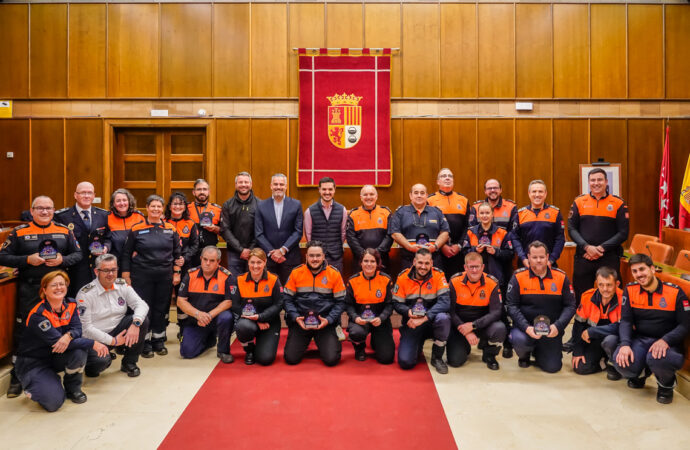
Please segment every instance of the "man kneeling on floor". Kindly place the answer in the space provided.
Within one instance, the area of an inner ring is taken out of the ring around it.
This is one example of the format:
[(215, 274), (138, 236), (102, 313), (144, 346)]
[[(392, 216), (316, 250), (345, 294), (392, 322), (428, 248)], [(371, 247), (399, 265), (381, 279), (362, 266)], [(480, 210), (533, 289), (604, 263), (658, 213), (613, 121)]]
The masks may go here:
[(216, 246), (206, 246), (201, 253), (201, 265), (188, 271), (181, 284), (177, 300), (177, 307), (188, 315), (182, 328), (180, 348), (180, 353), (183, 358), (193, 358), (199, 355), (206, 349), (215, 346), (217, 337), (217, 355), (224, 364), (232, 363), (234, 359), (230, 352), (230, 338), (234, 325), (233, 315), (230, 310), (232, 296), (237, 288), (232, 274), (226, 269), (219, 265), (221, 257), (221, 252)]
[(420, 248), (415, 254), (412, 267), (401, 272), (392, 291), (395, 310), (402, 315), (403, 322), (400, 328), (400, 342), (398, 350), (398, 363), (402, 369), (411, 369), (417, 364), (419, 355), (426, 339), (433, 338), (433, 344), (430, 364), (441, 374), (448, 374), (448, 369), (443, 357), (450, 330), (449, 304), (450, 306), (449, 287), (443, 272), (433, 267), (432, 254), (427, 248)]
[[(125, 346), (125, 351), (120, 370), (131, 377), (139, 376), (140, 372), (137, 363), (144, 346), (144, 338), (148, 330), (147, 315), (149, 308), (132, 287), (127, 285), (124, 279), (117, 278), (118, 269), (117, 258), (111, 254), (104, 254), (97, 257), (95, 263), (95, 271), (97, 278), (84, 286), (77, 292), (77, 304), (81, 319), (83, 337), (97, 341), (109, 347)], [(110, 366), (112, 360), (111, 353), (101, 358), (94, 349), (89, 349), (85, 370), (85, 376), (96, 377)], [(128, 313), (129, 308), (134, 313)]]
[(612, 380), (617, 380), (621, 378), (610, 359), (613, 352), (618, 344), (618, 333), (621, 310), (621, 302), (623, 291), (618, 288), (618, 276), (616, 271), (608, 267), (600, 267), (596, 273), (596, 288), (585, 291), (581, 297), (581, 302), (576, 312), (572, 331), (573, 341), (573, 349), (572, 366), (575, 373), (583, 375), (601, 372), (601, 360), (605, 357), (607, 364), (607, 379)]
[(690, 329), (690, 302), (681, 288), (677, 285), (660, 281), (655, 275), (652, 258), (645, 254), (634, 254), (628, 262), (635, 282), (627, 285), (623, 291), (621, 318), (619, 330), (620, 345), (613, 354), (614, 364), (619, 373), (628, 380), (628, 387), (641, 390), (645, 385), (646, 379), (653, 372), (658, 383), (657, 402), (665, 404), (671, 403), (676, 382), (676, 372), (682, 368), (684, 362), (683, 343)]
[(489, 274), (483, 273), (484, 267), (482, 256), (476, 252), (470, 252), (465, 256), (464, 273), (457, 274), (450, 279), (450, 300), (451, 308), (450, 313), (452, 325), (447, 346), (448, 364), (455, 368), (464, 364), (467, 360), (473, 345), (477, 345), (483, 352), (482, 359), (490, 370), (499, 370), (499, 365), (495, 358), (501, 350), (500, 344), (505, 340), (507, 333), (506, 325), (500, 320), (503, 307), (498, 280)]
[(306, 248), (306, 263), (293, 269), (283, 289), (283, 293), (288, 329), (288, 334), (284, 352), (284, 358), (287, 364), (295, 365), (301, 361), (310, 342), (314, 338), (321, 360), (328, 366), (335, 366), (341, 359), (341, 344), (336, 333), (336, 325), (340, 323), (342, 313), (345, 307), (344, 302), (346, 291), (341, 275), (333, 266), (328, 265), (325, 259), (324, 244), (319, 241), (308, 241)]

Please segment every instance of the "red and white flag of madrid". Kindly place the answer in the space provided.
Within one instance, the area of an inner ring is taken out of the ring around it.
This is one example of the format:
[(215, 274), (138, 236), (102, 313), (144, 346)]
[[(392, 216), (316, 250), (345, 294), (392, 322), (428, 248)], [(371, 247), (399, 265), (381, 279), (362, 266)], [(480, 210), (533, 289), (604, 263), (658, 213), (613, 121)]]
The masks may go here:
[(666, 131), (663, 156), (660, 175), (659, 188), (659, 209), (660, 213), (659, 222), (659, 239), (662, 240), (662, 231), (663, 227), (675, 227), (675, 217), (672, 216), (674, 210), (673, 206), (671, 193), (672, 189), (672, 182), (670, 164), (670, 153), (669, 126), (667, 126)]

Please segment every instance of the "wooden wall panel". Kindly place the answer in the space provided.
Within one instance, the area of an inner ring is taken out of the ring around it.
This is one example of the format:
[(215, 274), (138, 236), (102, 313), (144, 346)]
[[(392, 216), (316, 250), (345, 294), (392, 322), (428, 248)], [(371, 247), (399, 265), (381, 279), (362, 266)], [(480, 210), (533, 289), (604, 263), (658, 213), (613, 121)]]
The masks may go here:
[(403, 76), (402, 85), (404, 97), (438, 97), (440, 93), (439, 81), (440, 77), (439, 52), (440, 37), (439, 4), (403, 4), (402, 47), (403, 59), (402, 64)]
[(213, 95), (217, 97), (249, 97), (250, 93), (249, 60), (250, 38), (249, 34), (250, 20), (250, 7), (248, 3), (242, 4), (225, 4), (215, 3), (213, 13), (213, 42)]
[[(658, 205), (658, 192), (657, 185), (660, 172), (664, 134), (663, 120), (655, 119), (648, 120), (628, 120), (628, 170), (630, 174), (634, 174), (634, 180), (650, 180), (646, 182), (633, 182), (628, 186), (627, 195), (624, 199), (628, 204), (630, 216), (630, 227), (640, 233), (656, 235), (658, 231), (658, 217), (657, 208), (651, 206)], [(674, 199), (674, 207), (678, 206), (676, 197)]]
[(251, 84), (253, 97), (283, 97), (288, 95), (288, 59), (287, 8), (285, 4), (265, 4), (251, 3)]
[(589, 98), (589, 18), (588, 5), (564, 4), (553, 4), (553, 38), (554, 54), (553, 58), (554, 72), (554, 98)]
[(363, 4), (359, 3), (351, 4), (328, 3), (326, 10), (326, 47), (355, 48), (359, 48), (363, 47), (364, 34), (363, 30), (364, 22)]
[(514, 4), (478, 4), (478, 38), (479, 96), (492, 98), (501, 97), (515, 97), (515, 73)]
[(70, 98), (106, 98), (106, 4), (71, 4), (69, 10), (69, 77), (68, 94)]
[(65, 121), (65, 195), (66, 205), (71, 204), (76, 186), (80, 181), (89, 181), (94, 185), (96, 196), (102, 198), (102, 203), (96, 205), (103, 208), (108, 204), (111, 192), (104, 192), (103, 167), (103, 123), (101, 119), (73, 119)]
[(412, 185), (419, 183), (426, 185), (429, 193), (437, 190), (436, 177), (440, 167), (440, 157), (438, 149), (440, 148), (440, 121), (436, 119), (405, 119), (403, 123), (403, 173), (402, 177), (403, 203), (409, 202), (409, 198), (406, 194)]
[(455, 183), (455, 190), (468, 197), (471, 202), (483, 195), (483, 190), (477, 187), (484, 182), (477, 179), (476, 119), (443, 119), (441, 123), (441, 129), (440, 166), (448, 168), (453, 171)]
[[(21, 211), (29, 209), (31, 200), (30, 201), (29, 183), (31, 178), (29, 172), (30, 157), (29, 142), (29, 120), (11, 120), (0, 120), (0, 174), (0, 191), (6, 194), (0, 204), (0, 220), (19, 220)], [(6, 152), (14, 152), (14, 159), (6, 158)]]
[[(215, 191), (216, 202), (221, 204), (234, 194), (234, 176), (241, 171), (247, 171), (252, 173), (251, 156), (251, 151), (250, 119), (219, 119), (216, 123), (216, 177), (218, 181)], [(259, 179), (253, 176), (255, 194), (259, 190), (265, 191), (271, 180)]]
[(159, 82), (159, 4), (109, 4), (108, 8), (108, 97), (155, 97), (160, 95)]
[(623, 98), (627, 97), (626, 56), (626, 5), (592, 4), (591, 9), (591, 88), (592, 98)]
[[(670, 128), (670, 134), (672, 170), (674, 203), (674, 208), (678, 208), (683, 179), (690, 154), (690, 119), (669, 120)], [(658, 160), (661, 161), (662, 154), (660, 150)]]
[(56, 209), (64, 207), (64, 180), (63, 176), (64, 170), (64, 128), (62, 119), (40, 119), (31, 121), (31, 188), (32, 196), (45, 195), (51, 197), (55, 204)]
[(289, 67), (290, 95), (294, 97), (298, 97), (299, 91), (298, 64), (298, 58), (297, 54), (292, 52), (291, 48), (316, 48), (325, 47), (326, 42), (324, 25), (325, 21), (325, 8), (323, 4), (290, 4), (289, 27), (289, 44), (290, 50)]
[(212, 23), (211, 4), (161, 4), (161, 97), (210, 97), (212, 92)]
[(253, 179), (258, 180), (254, 190), (261, 199), (270, 197), (270, 177), (277, 172), (281, 172), (287, 175), (290, 180), (295, 172), (287, 172), (289, 144), (288, 137), (288, 124), (286, 119), (252, 119), (250, 123), (251, 143), (251, 171)]
[(588, 156), (588, 134), (589, 124), (587, 119), (554, 119), (553, 124), (553, 180), (554, 178), (553, 189), (549, 194), (549, 201), (561, 209), (563, 217), (567, 218), (569, 209), (574, 199), (579, 193), (579, 164), (585, 164), (590, 162)]
[(690, 31), (690, 8), (686, 5), (666, 5), (666, 33), (665, 37), (666, 43), (666, 98), (690, 98), (690, 83), (688, 83), (688, 75), (690, 71)]
[(553, 60), (551, 4), (516, 4), (516, 47), (517, 97), (528, 98), (551, 98), (553, 94)]
[[(401, 34), (401, 4), (365, 4), (365, 39), (364, 46), (369, 47), (377, 47), (400, 48), (402, 43)], [(391, 81), (391, 97), (402, 97), (402, 59), (399, 52), (392, 56)]]
[(67, 96), (67, 4), (32, 4), (30, 11), (30, 95), (34, 98), (58, 98)]
[(29, 14), (28, 5), (10, 4), (2, 4), (0, 8), (0, 53), (4, 61), (0, 68), (0, 97), (9, 98), (23, 98), (28, 97), (28, 63), (29, 31), (28, 18)]
[(627, 164), (627, 124), (625, 119), (592, 119), (590, 122), (590, 157), (592, 162), (596, 162), (600, 158), (604, 158), (605, 161), (612, 163), (621, 163), (622, 193), (622, 198), (628, 198), (628, 187), (627, 176), (629, 168)]
[(441, 46), (440, 51), (441, 97), (463, 97), (467, 98), (478, 97), (478, 68), (476, 10), (476, 4), (452, 4), (442, 3), (441, 8)]
[(477, 179), (481, 186), (487, 179), (492, 178), (498, 179), (501, 183), (503, 188), (503, 195), (508, 198), (514, 199), (516, 195), (514, 180), (514, 121), (510, 119), (479, 119), (477, 123), (477, 156), (478, 160)]
[[(553, 159), (552, 152), (551, 119), (517, 119), (515, 126), (515, 155), (516, 167), (515, 174), (516, 194), (514, 200), (520, 205), (528, 204), (529, 200), (527, 193), (529, 182), (535, 179), (542, 179), (546, 184), (548, 193), (551, 194), (553, 189), (552, 176)], [(553, 199), (550, 195), (547, 199), (547, 203), (551, 203)]]
[(663, 5), (628, 5), (628, 72), (629, 98), (663, 98)]

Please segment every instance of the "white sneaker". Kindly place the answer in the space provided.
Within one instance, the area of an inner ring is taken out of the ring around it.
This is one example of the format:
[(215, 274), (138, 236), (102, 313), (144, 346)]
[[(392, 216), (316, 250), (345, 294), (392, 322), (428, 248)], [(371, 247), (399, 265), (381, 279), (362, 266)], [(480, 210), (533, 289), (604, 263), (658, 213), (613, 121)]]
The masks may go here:
[(346, 339), (346, 337), (341, 326), (342, 325), (337, 325), (336, 328), (336, 333), (339, 340), (340, 341), (345, 341)]

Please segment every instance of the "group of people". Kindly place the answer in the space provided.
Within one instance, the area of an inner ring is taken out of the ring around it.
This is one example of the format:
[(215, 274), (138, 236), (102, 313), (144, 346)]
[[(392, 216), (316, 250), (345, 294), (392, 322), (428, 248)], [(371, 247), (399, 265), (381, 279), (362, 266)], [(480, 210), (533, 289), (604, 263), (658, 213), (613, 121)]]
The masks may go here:
[[(96, 378), (121, 353), (121, 370), (129, 376), (139, 376), (138, 358), (165, 354), (171, 298), (176, 302), (181, 357), (192, 359), (214, 345), (222, 363), (233, 363), (229, 342), (233, 331), (243, 348), (245, 364), (273, 364), (278, 350), (282, 310), (288, 330), (283, 359), (288, 364), (299, 364), (313, 339), (324, 364), (334, 366), (341, 360), (343, 311), (347, 316), (346, 328), (358, 361), (367, 359), (367, 337), (379, 364), (393, 364), (396, 351), (391, 316), (394, 310), (402, 317), (396, 360), (403, 370), (416, 366), (425, 340), (433, 340), (430, 363), (441, 375), (467, 362), (473, 345), (482, 350), (482, 360), (490, 370), (499, 370), (498, 354), (509, 359), (516, 351), (520, 368), (535, 365), (549, 373), (561, 370), (563, 350), (573, 352), (572, 367), (578, 375), (606, 370), (608, 379), (627, 378), (629, 387), (640, 388), (653, 372), (658, 384), (657, 401), (672, 402), (675, 373), (683, 363), (683, 340), (690, 328), (690, 302), (679, 287), (657, 280), (649, 256), (635, 254), (629, 261), (635, 282), (623, 288), (619, 286), (622, 243), (627, 239), (629, 218), (625, 201), (609, 193), (605, 170), (593, 169), (588, 176), (590, 192), (575, 199), (568, 215), (568, 233), (576, 245), (573, 284), (556, 265), (565, 244), (565, 223), (558, 208), (546, 203), (546, 183), (536, 179), (527, 186), (530, 204), (522, 208), (502, 196), (501, 182), (492, 178), (484, 183), (486, 198), (471, 205), (466, 197), (454, 191), (453, 172), (443, 168), (437, 176), (438, 191), (430, 195), (421, 183), (410, 187), (410, 203), (392, 211), (378, 204), (377, 188), (368, 184), (360, 190), (361, 205), (350, 210), (335, 200), (336, 182), (328, 177), (319, 180), (319, 200), (304, 210), (299, 200), (286, 196), (287, 176), (278, 173), (271, 178), (271, 198), (261, 201), (253, 194), (251, 174), (241, 171), (235, 178), (235, 194), (221, 206), (211, 203), (208, 182), (196, 180), (191, 201), (176, 191), (167, 201), (154, 194), (146, 199), (146, 216), (137, 211), (134, 196), (123, 188), (112, 193), (109, 212), (93, 206), (94, 186), (86, 181), (76, 187), (74, 206), (56, 212), (51, 198), (40, 196), (32, 201), (30, 222), (14, 229), (0, 249), (0, 265), (18, 268), (17, 315), (14, 366), (8, 397), (16, 397), (23, 391), (48, 410), (57, 410), (67, 397), (78, 404), (87, 400), (81, 389), (81, 374)], [(353, 253), (353, 276), (345, 281), (342, 276), (345, 241)], [(401, 273), (391, 277), (390, 248), (395, 241), (400, 248)], [(220, 235), (227, 244), (226, 268), (221, 265)], [(564, 331), (574, 316), (572, 339), (563, 343)], [(307, 242), (304, 263), (298, 245), (304, 236)], [(66, 371), (62, 384), (57, 373)], [(514, 256), (520, 268), (513, 271)]]

